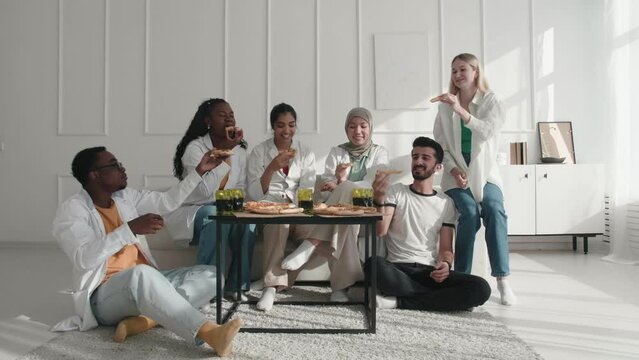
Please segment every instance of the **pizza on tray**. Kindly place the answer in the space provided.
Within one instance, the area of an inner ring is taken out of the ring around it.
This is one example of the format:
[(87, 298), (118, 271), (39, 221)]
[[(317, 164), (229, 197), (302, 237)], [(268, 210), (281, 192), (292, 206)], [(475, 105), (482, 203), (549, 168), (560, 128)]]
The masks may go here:
[(258, 214), (275, 215), (280, 215), (295, 214), (302, 213), (305, 209), (297, 207), (293, 204), (287, 203), (260, 202), (249, 201), (244, 206), (245, 210), (249, 212)]
[(356, 216), (360, 215), (376, 213), (378, 209), (371, 207), (366, 207), (347, 204), (338, 204), (328, 205), (321, 203), (313, 208), (314, 213), (320, 215), (345, 216)]

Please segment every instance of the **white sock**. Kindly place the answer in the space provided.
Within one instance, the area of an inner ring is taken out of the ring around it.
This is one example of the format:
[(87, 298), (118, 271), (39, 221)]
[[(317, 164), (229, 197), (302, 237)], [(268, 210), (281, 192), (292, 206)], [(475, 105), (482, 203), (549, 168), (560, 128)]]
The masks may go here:
[(310, 258), (315, 249), (315, 245), (308, 240), (304, 240), (301, 245), (283, 260), (281, 265), (282, 269), (287, 270), (296, 270), (303, 266)]
[(397, 308), (397, 298), (394, 296), (388, 296), (376, 295), (376, 307), (380, 309), (393, 309)]
[(330, 300), (334, 302), (348, 302), (349, 298), (345, 289), (341, 289), (343, 290), (333, 290), (331, 294)]
[(510, 286), (509, 281), (505, 278), (497, 279), (497, 287), (501, 297), (501, 304), (504, 305), (511, 306), (516, 304), (516, 297)]
[(273, 308), (273, 304), (275, 296), (276, 291), (275, 287), (268, 287), (264, 288), (260, 299), (256, 305), (257, 309), (265, 311), (269, 311)]

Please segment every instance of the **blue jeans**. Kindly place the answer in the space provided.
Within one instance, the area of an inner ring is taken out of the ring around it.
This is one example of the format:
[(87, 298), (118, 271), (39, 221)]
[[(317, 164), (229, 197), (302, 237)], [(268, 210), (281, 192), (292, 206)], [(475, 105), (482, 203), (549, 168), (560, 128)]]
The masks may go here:
[[(242, 243), (242, 276), (241, 285), (243, 290), (249, 290), (250, 286), (251, 264), (254, 243), (256, 238), (255, 231), (255, 225), (233, 224), (232, 225), (224, 224), (221, 230), (223, 240), (222, 249), (226, 250), (227, 245), (230, 247), (232, 260), (230, 265), (229, 274), (225, 286), (225, 291), (236, 291), (238, 280), (238, 274), (236, 261), (238, 256), (240, 240)], [(215, 215), (217, 210), (215, 205), (204, 205), (198, 211), (195, 218), (193, 242), (198, 244), (197, 260), (198, 264), (211, 265), (215, 265), (216, 261), (217, 242), (216, 235), (216, 222), (208, 218), (209, 215)], [(226, 269), (224, 259), (221, 265), (221, 269)]]
[(469, 188), (464, 189), (456, 188), (448, 190), (446, 194), (452, 198), (459, 213), (455, 244), (455, 271), (471, 273), (473, 253), (476, 232), (480, 229), (482, 218), (485, 226), (485, 236), (491, 269), (491, 275), (495, 277), (507, 276), (510, 272), (509, 265), (509, 258), (507, 216), (505, 212), (503, 195), (499, 187), (491, 183), (487, 183), (484, 187), (484, 197), (480, 209)]
[(212, 266), (199, 265), (162, 271), (147, 265), (137, 265), (131, 268), (118, 272), (94, 291), (91, 297), (91, 308), (95, 317), (100, 325), (114, 326), (126, 317), (144, 315), (156, 321), (161, 325), (186, 339), (195, 339), (196, 343), (200, 343), (195, 337), (200, 328), (207, 320), (203, 313), (197, 309), (211, 300), (215, 296), (216, 282), (216, 272)]

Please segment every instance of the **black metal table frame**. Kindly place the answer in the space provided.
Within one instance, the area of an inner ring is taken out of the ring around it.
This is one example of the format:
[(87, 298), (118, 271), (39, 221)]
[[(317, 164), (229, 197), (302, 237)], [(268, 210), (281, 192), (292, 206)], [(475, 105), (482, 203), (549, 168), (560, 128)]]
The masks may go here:
[[(258, 301), (241, 301), (241, 289), (242, 281), (237, 282), (236, 299), (227, 313), (223, 317), (222, 308), (222, 271), (219, 271), (225, 251), (222, 247), (223, 241), (219, 241), (222, 235), (221, 229), (223, 224), (261, 224), (265, 225), (282, 224), (327, 225), (362, 225), (365, 229), (365, 259), (369, 258), (370, 253), (376, 257), (377, 251), (375, 223), (382, 218), (381, 215), (347, 216), (332, 217), (313, 215), (308, 216), (238, 217), (231, 215), (210, 215), (209, 219), (216, 220), (216, 248), (216, 320), (218, 324), (226, 323), (233, 315), (241, 304), (256, 304)], [(240, 332), (287, 333), (376, 333), (376, 306), (377, 282), (377, 270), (376, 261), (371, 261), (370, 274), (366, 273), (364, 280), (364, 302), (286, 301), (275, 302), (275, 304), (298, 305), (344, 305), (355, 304), (364, 306), (367, 328), (326, 328), (322, 329), (312, 328), (263, 328), (259, 327), (241, 328)], [(242, 279), (242, 256), (238, 256), (237, 262), (238, 274), (238, 279)], [(242, 243), (241, 240), (238, 249), (242, 255)], [(373, 247), (371, 252), (369, 252), (369, 246)], [(370, 286), (370, 296), (368, 290)]]

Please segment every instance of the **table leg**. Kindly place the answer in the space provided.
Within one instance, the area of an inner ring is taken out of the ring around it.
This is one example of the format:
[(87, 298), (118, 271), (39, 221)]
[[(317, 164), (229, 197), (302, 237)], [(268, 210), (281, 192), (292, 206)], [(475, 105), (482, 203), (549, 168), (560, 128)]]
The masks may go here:
[(221, 225), (217, 220), (215, 224), (216, 228), (216, 250), (217, 248), (216, 257), (216, 321), (218, 325), (222, 323), (222, 283), (222, 274), (223, 270), (221, 269), (222, 257)]
[[(376, 333), (376, 306), (377, 284), (377, 263), (376, 259), (372, 259), (375, 261), (371, 261), (371, 279), (372, 285), (371, 298), (371, 329), (372, 333)], [(372, 242), (372, 256), (376, 258), (377, 254), (377, 237), (375, 231), (375, 221), (370, 224), (370, 230)]]
[[(370, 234), (369, 235), (370, 230), (369, 226), (370, 225), (366, 224), (364, 225), (365, 233), (364, 239), (365, 245), (365, 254), (364, 261), (368, 261), (370, 254), (369, 248)], [(365, 307), (370, 305), (369, 298), (369, 294), (370, 276), (366, 274), (365, 273), (364, 280), (364, 297)]]
[[(238, 252), (237, 256), (240, 258), (236, 260), (238, 264), (237, 267), (237, 296), (238, 302), (241, 302), (241, 295), (243, 279), (242, 269), (243, 255), (243, 240), (246, 236), (242, 236), (239, 240)], [(244, 231), (248, 231), (248, 226), (244, 224)], [(233, 239), (229, 239), (229, 241), (233, 241)], [(243, 235), (247, 235), (243, 232), (242, 233)]]

